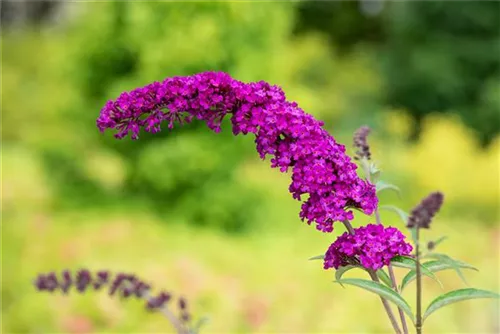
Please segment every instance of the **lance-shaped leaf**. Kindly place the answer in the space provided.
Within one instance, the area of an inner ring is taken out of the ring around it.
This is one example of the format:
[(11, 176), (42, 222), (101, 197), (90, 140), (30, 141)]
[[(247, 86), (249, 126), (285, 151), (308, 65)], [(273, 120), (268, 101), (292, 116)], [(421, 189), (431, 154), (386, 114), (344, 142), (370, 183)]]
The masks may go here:
[(493, 292), (471, 288), (466, 288), (452, 291), (439, 296), (430, 303), (423, 316), (424, 320), (431, 314), (437, 310), (447, 305), (461, 301), (473, 299), (484, 298), (500, 298), (499, 294)]
[[(436, 272), (449, 269), (455, 269), (454, 267), (447, 263), (438, 260), (436, 261), (431, 261), (421, 264), (431, 271), (435, 273)], [(410, 283), (416, 278), (416, 270), (412, 269), (403, 279), (401, 285), (401, 291)], [(461, 268), (474, 270), (478, 271), (478, 269), (466, 263), (461, 262), (457, 261), (457, 265)]]
[[(415, 270), (416, 272), (416, 267), (417, 263), (416, 260), (410, 257), (404, 256), (397, 256), (391, 259), (391, 264), (396, 267), (406, 268), (408, 269)], [(432, 271), (423, 264), (421, 262), (420, 266), (422, 274), (426, 275), (434, 280), (443, 288), (442, 284)], [(403, 288), (402, 285), (401, 288)]]
[(468, 284), (460, 268), (460, 264), (464, 263), (463, 262), (457, 261), (445, 254), (437, 253), (430, 253), (424, 256), (427, 258), (434, 258), (440, 261), (449, 265), (454, 269), (465, 284), (468, 285)]
[(318, 255), (310, 258), (307, 260), (322, 260), (326, 257), (325, 256), (323, 253), (322, 255)]
[(376, 273), (379, 279), (385, 284), (389, 287), (391, 288), (393, 287), (392, 282), (389, 276), (383, 269), (380, 269), (376, 271)]
[(399, 195), (397, 196), (401, 197), (401, 193), (399, 187), (396, 186), (392, 184), (387, 183), (381, 180), (379, 180), (376, 184), (376, 192), (377, 194), (385, 190), (390, 190), (394, 191)]
[[(346, 265), (348, 266), (343, 266), (338, 268), (335, 273), (335, 277), (336, 281), (340, 281), (341, 280), (344, 273), (346, 273), (346, 272), (356, 268), (361, 268), (359, 269), (365, 270), (363, 267), (354, 265)], [(340, 284), (343, 286), (341, 283)]]
[(366, 290), (377, 294), (383, 298), (395, 304), (403, 310), (410, 318), (414, 323), (414, 316), (412, 312), (411, 308), (408, 303), (404, 300), (402, 296), (390, 288), (378, 282), (368, 280), (360, 279), (343, 279), (336, 282), (336, 283), (352, 285), (362, 288)]
[(392, 211), (396, 213), (406, 226), (408, 219), (408, 215), (406, 212), (399, 208), (395, 206), (391, 205), (383, 205), (379, 207), (379, 209), (384, 210)]

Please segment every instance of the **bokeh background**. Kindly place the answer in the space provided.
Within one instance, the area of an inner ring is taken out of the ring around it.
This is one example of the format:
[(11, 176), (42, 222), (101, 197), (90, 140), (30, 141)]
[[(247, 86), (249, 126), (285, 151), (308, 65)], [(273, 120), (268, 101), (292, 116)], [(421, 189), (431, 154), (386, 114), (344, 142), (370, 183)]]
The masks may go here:
[[(440, 250), (478, 267), (480, 272), (465, 273), (470, 286), (499, 291), (499, 276), (500, 32), (499, 2), (395, 2), (373, 1), (325, 2), (207, 2), (199, 3), (2, 1), (2, 333), (170, 332), (170, 326), (161, 316), (144, 312), (139, 301), (120, 302), (102, 293), (66, 297), (37, 294), (31, 284), (37, 272), (85, 267), (95, 270), (103, 268), (137, 273), (157, 287), (188, 298), (194, 317), (211, 316), (204, 333), (382, 333), (390, 330), (377, 296), (354, 288), (344, 289), (333, 283), (333, 271), (323, 271), (321, 262), (306, 259), (324, 252), (342, 229), (339, 225), (333, 234), (322, 234), (298, 219), (300, 203), (293, 200), (287, 190), (290, 176), (269, 168), (269, 163), (258, 160), (252, 137), (232, 137), (229, 125), (218, 136), (199, 123), (154, 135), (142, 134), (139, 141), (113, 139), (111, 133), (100, 134), (94, 124), (102, 105), (122, 92), (172, 75), (188, 75), (207, 70), (225, 71), (241, 81), (265, 80), (282, 86), (290, 100), (295, 100), (306, 111), (325, 121), (327, 129), (352, 152), (352, 132), (365, 123), (374, 129), (370, 140), (375, 161), (382, 167), (382, 179), (402, 188), (402, 198), (390, 193), (380, 196), (381, 204), (394, 204), (408, 211), (433, 190), (445, 191), (445, 205), (425, 237), (429, 241), (448, 235)], [(479, 300), (455, 305), (427, 319), (427, 333), (499, 333), (499, 308), (496, 302)], [(453, 272), (439, 273), (447, 290), (465, 287)], [(425, 281), (425, 304), (441, 292), (437, 283)], [(395, 214), (382, 212), (383, 222), (403, 228)], [(358, 213), (354, 226), (374, 221)], [(413, 287), (404, 294), (413, 303)]]

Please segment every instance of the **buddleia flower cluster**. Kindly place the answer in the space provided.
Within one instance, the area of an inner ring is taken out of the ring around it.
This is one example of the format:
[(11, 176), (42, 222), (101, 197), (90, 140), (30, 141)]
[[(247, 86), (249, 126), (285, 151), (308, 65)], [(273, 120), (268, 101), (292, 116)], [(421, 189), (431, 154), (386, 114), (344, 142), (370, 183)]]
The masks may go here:
[(325, 255), (324, 262), (324, 269), (334, 268), (337, 269), (342, 266), (353, 265), (360, 265), (368, 269), (378, 270), (385, 265), (389, 265), (392, 258), (404, 255), (409, 255), (413, 248), (409, 243), (405, 242), (406, 237), (396, 227), (384, 227), (383, 225), (370, 224), (354, 229), (354, 235), (346, 232), (337, 238), (335, 242), (331, 244)]
[(325, 232), (332, 232), (334, 222), (354, 219), (351, 208), (356, 208), (367, 214), (372, 214), (378, 203), (373, 184), (358, 177), (356, 172), (357, 166), (346, 153), (345, 146), (338, 143), (323, 127), (323, 123), (305, 112), (294, 102), (287, 101), (282, 89), (264, 82), (245, 83), (235, 80), (224, 72), (206, 72), (190, 76), (168, 78), (161, 82), (155, 82), (122, 94), (115, 100), (108, 101), (102, 109), (97, 120), (97, 125), (100, 130), (113, 129), (117, 138), (122, 138), (130, 134), (133, 139), (137, 139), (141, 130), (153, 133), (160, 131), (163, 123), (171, 130), (176, 123), (181, 124), (190, 122), (196, 119), (206, 122), (209, 128), (216, 132), (221, 131), (221, 122), (226, 117), (230, 117), (233, 135), (252, 133), (255, 137), (256, 148), (262, 160), (270, 156), (271, 167), (279, 168), (282, 173), (291, 170), (292, 178), (289, 190), (294, 199), (303, 201), (300, 214), (300, 218), (310, 224), (314, 222), (318, 230)]

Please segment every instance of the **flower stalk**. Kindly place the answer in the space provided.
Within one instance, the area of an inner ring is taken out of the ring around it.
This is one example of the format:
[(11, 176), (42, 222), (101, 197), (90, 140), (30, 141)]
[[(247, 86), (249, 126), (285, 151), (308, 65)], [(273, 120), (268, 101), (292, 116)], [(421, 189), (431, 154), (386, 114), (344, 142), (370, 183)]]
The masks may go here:
[(416, 271), (416, 325), (415, 323), (417, 334), (421, 334), (422, 330), (422, 313), (421, 315), (422, 284), (420, 256), (420, 229), (422, 228), (429, 229), (433, 218), (440, 209), (443, 203), (444, 197), (441, 192), (433, 192), (421, 201), (412, 211), (407, 223), (407, 227), (411, 229), (415, 229), (415, 249)]
[[(381, 297), (380, 296), (381, 301), (388, 316), (392, 326), (394, 330), (397, 334), (401, 334), (401, 330), (392, 310), (388, 302), (385, 298)], [(347, 230), (347, 231), (352, 235), (356, 234), (352, 226), (348, 220), (344, 220), (343, 223)], [(372, 269), (367, 269), (369, 274), (371, 278), (374, 282), (379, 282), (379, 280), (374, 270)]]
[[(398, 289), (393, 267), (390, 263), (388, 266), (388, 270), (389, 274), (393, 287), (393, 288), (396, 292), (400, 293), (399, 289)], [(398, 311), (403, 329), (403, 334), (407, 334), (409, 333), (404, 312), (401, 308), (402, 307), (398, 307)]]
[[(368, 162), (371, 158), (370, 148), (368, 143), (367, 138), (370, 132), (370, 128), (366, 126), (362, 126), (355, 132), (354, 137), (354, 145), (358, 150), (355, 155), (355, 159), (360, 161), (367, 181), (371, 183), (372, 181), (370, 168)], [(399, 293), (393, 267), (389, 262), (388, 267), (389, 276), (391, 280), (392, 286), (395, 291)], [(398, 307), (398, 311), (401, 322), (403, 329), (403, 333), (408, 334), (408, 327), (406, 321), (405, 315), (401, 307)], [(374, 210), (375, 220), (376, 218), (376, 223), (382, 225), (379, 211), (377, 206)]]
[[(394, 290), (399, 293), (397, 286), (396, 278), (394, 272), (393, 266), (389, 262), (388, 267), (389, 277), (390, 277), (392, 284)], [(401, 307), (398, 307), (398, 311), (403, 329), (403, 334), (408, 334), (408, 328), (405, 315)], [(378, 208), (378, 206), (375, 210), (375, 215), (377, 224), (382, 224)], [(369, 176), (367, 176), (368, 181), (370, 180)]]
[(417, 225), (415, 234), (416, 244), (415, 246), (416, 274), (416, 328), (417, 334), (422, 334), (422, 321), (421, 308), (422, 290), (422, 286), (421, 279), (422, 281), (421, 272), (420, 256), (419, 245), (419, 228)]

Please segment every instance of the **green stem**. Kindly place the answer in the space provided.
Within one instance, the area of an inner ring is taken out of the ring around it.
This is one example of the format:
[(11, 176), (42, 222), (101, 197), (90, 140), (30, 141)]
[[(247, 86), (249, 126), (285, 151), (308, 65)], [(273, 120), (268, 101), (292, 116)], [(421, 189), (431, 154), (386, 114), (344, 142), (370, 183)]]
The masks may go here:
[[(402, 325), (404, 334), (408, 334), (409, 333), (408, 329), (404, 312), (401, 307), (398, 307), (398, 310)], [(395, 277), (393, 268), (391, 264), (389, 264), (388, 269), (392, 284), (393, 284), (393, 288), (397, 293), (401, 293), (400, 292), (397, 286), (396, 279)]]
[(354, 235), (355, 234), (354, 230), (352, 226), (348, 220), (344, 220), (343, 223), (347, 230), (351, 235)]
[(422, 294), (421, 277), (420, 259), (419, 248), (419, 228), (417, 225), (416, 230), (416, 243), (415, 247), (416, 257), (416, 286), (417, 284), (416, 293), (416, 309), (417, 307), (416, 314), (416, 328), (417, 334), (422, 334), (422, 326), (421, 303)]
[[(398, 311), (403, 329), (403, 334), (409, 334), (408, 329), (406, 321), (405, 315), (401, 307), (398, 306)], [(393, 288), (397, 293), (399, 293), (395, 276), (393, 268), (391, 264), (389, 264), (388, 269)], [(367, 181), (371, 182), (371, 177), (368, 164), (365, 161), (362, 165)], [(383, 225), (382, 224), (378, 207), (375, 210), (375, 216), (377, 224)]]
[[(400, 331), (399, 325), (389, 304), (387, 300), (385, 299), (386, 298), (380, 297), (381, 301), (392, 325), (394, 330), (397, 334), (401, 334), (401, 329)], [(344, 220), (343, 223), (346, 228), (350, 234), (354, 235), (354, 230), (352, 226), (348, 220)], [(368, 272), (371, 278), (374, 282), (379, 282), (379, 280), (375, 272), (375, 271), (370, 269)]]

